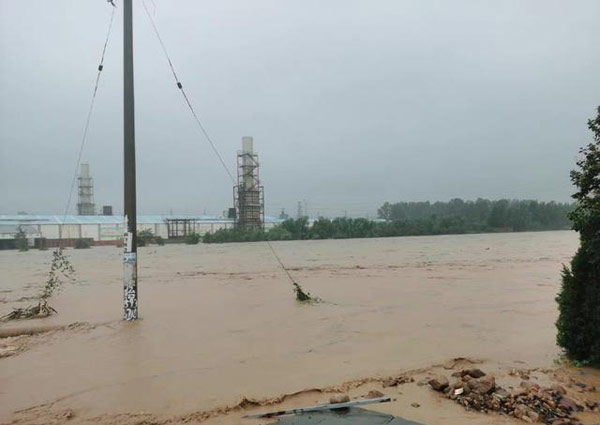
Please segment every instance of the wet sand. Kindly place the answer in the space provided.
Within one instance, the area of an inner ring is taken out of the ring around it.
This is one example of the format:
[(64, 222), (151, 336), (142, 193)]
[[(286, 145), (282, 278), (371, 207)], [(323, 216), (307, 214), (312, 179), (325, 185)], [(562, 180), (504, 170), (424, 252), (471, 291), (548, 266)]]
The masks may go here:
[[(122, 323), (121, 250), (114, 247), (98, 247), (87, 250), (67, 250), (77, 272), (75, 282), (68, 282), (50, 302), (60, 313), (47, 319), (21, 321), (0, 325), (0, 333), (24, 327), (55, 326), (59, 329), (40, 334), (3, 340), (22, 351), (0, 360), (0, 420), (9, 421), (14, 411), (33, 408), (13, 418), (29, 423), (49, 423), (71, 408), (76, 422), (94, 418), (95, 423), (124, 423), (142, 413), (157, 418), (178, 417), (238, 403), (242, 396), (259, 399), (297, 392), (306, 388), (324, 388), (367, 377), (383, 376), (423, 368), (460, 356), (483, 359), (497, 371), (514, 367), (552, 367), (560, 352), (555, 344), (556, 294), (559, 288), (561, 263), (568, 263), (579, 242), (574, 232), (529, 233), (344, 240), (277, 242), (273, 245), (302, 287), (325, 301), (311, 306), (296, 303), (292, 287), (264, 243), (150, 247), (139, 249), (140, 309), (141, 321)], [(43, 285), (51, 257), (51, 251), (0, 251), (1, 284), (0, 315), (25, 302)], [(409, 419), (441, 423), (485, 423), (479, 414), (466, 414), (457, 406), (443, 406), (455, 419), (432, 416), (431, 409), (416, 409), (408, 406), (396, 412)], [(311, 404), (324, 398), (301, 394), (295, 402)], [(433, 395), (422, 389), (425, 402), (431, 402)], [(214, 423), (225, 420), (215, 414)]]

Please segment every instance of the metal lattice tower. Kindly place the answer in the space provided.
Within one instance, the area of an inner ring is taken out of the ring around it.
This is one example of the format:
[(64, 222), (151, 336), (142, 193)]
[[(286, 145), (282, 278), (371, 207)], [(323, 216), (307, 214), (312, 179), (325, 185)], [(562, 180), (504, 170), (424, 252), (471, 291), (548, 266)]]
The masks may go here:
[(95, 215), (95, 205), (93, 201), (93, 180), (90, 175), (89, 164), (82, 163), (80, 166), (80, 173), (78, 179), (78, 200), (77, 209), (78, 215), (86, 216), (89, 215)]
[(260, 185), (258, 155), (253, 149), (253, 137), (242, 137), (242, 150), (237, 153), (237, 184), (234, 188), (234, 204), (236, 211), (235, 223), (238, 228), (264, 228), (264, 193), (263, 186)]

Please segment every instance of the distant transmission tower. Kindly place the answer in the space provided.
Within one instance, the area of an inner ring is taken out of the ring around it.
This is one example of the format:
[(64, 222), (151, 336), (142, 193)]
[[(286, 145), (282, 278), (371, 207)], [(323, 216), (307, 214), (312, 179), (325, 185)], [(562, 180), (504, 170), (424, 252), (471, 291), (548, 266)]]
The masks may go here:
[(253, 149), (253, 137), (242, 137), (242, 150), (237, 153), (237, 184), (234, 188), (234, 205), (236, 210), (235, 223), (238, 228), (264, 228), (264, 190), (260, 183), (258, 154)]
[(86, 216), (95, 215), (95, 205), (93, 201), (93, 194), (94, 190), (93, 185), (93, 180), (90, 175), (89, 164), (83, 163), (80, 166), (80, 171), (78, 179), (78, 198), (77, 211), (79, 216)]

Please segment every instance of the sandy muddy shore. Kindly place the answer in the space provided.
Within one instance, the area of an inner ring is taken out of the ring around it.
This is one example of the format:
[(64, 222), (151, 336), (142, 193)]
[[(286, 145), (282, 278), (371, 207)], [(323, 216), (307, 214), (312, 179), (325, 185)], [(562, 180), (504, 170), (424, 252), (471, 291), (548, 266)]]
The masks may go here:
[[(235, 406), (242, 398), (261, 399), (294, 393), (307, 388), (334, 388), (344, 382), (408, 372), (425, 374), (434, 366), (455, 357), (483, 358), (485, 366), (501, 375), (512, 368), (552, 368), (560, 352), (555, 344), (556, 295), (561, 267), (573, 254), (579, 240), (574, 232), (533, 233), (318, 241), (280, 242), (273, 244), (304, 288), (326, 301), (315, 305), (297, 305), (291, 287), (264, 243), (214, 245), (147, 247), (140, 249), (140, 320), (134, 323), (121, 322), (121, 250), (111, 247), (67, 251), (78, 274), (50, 303), (60, 312), (51, 318), (1, 324), (0, 333), (7, 335), (25, 327), (57, 327), (49, 332), (0, 340), (13, 355), (0, 359), (0, 420), (18, 423), (96, 423), (175, 423), (206, 418), (199, 412), (223, 412), (223, 406)], [(50, 251), (0, 252), (1, 283), (0, 314), (25, 303), (43, 285), (51, 257)], [(432, 424), (501, 423), (507, 419), (471, 413), (415, 384), (398, 389), (397, 401), (376, 408)], [(296, 405), (327, 401), (326, 390), (298, 394), (281, 402)], [(227, 414), (208, 415), (210, 423), (239, 423), (240, 410)], [(382, 389), (377, 380), (349, 388), (352, 396), (363, 395), (370, 387)], [(414, 402), (440, 409), (410, 407)]]

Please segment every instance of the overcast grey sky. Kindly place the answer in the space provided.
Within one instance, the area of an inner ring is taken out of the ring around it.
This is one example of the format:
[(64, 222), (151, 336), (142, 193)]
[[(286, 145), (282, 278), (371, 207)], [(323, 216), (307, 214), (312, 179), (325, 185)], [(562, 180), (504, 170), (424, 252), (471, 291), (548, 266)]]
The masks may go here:
[[(568, 201), (572, 190), (568, 176), (580, 147), (592, 139), (585, 125), (600, 102), (600, 1), (540, 1), (260, 0), (147, 0), (183, 85), (226, 161), (233, 170), (242, 135), (253, 135), (261, 160), (261, 174), (266, 193), (267, 213), (276, 215), (282, 207), (293, 214), (298, 200), (307, 200), (310, 213), (362, 215), (373, 213), (383, 201), (493, 198), (527, 198)], [(61, 213), (65, 205), (111, 8), (104, 0), (0, 0), (0, 213)], [(178, 91), (139, 0), (134, 0), (134, 28), (138, 193), (139, 213), (220, 213), (232, 203), (231, 182), (199, 132)], [(83, 160), (91, 164), (97, 205), (110, 204), (122, 210), (122, 9), (120, 0), (115, 0), (118, 7)]]

